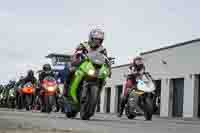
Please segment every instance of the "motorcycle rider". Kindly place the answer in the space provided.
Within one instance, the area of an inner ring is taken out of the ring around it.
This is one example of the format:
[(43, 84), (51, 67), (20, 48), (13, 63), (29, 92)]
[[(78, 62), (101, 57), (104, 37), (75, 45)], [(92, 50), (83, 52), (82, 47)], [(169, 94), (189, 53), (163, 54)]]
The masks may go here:
[(1, 93), (3, 89), (3, 85), (0, 85), (0, 93)]
[(64, 96), (68, 96), (68, 92), (67, 91), (70, 85), (70, 81), (71, 77), (69, 77), (73, 74), (70, 74), (70, 69), (69, 69), (71, 65), (71, 63), (69, 62), (65, 64), (63, 74), (64, 87), (63, 94)]
[(41, 99), (42, 105), (42, 112), (44, 111), (44, 107), (43, 109), (45, 102), (44, 101), (44, 97), (43, 92), (44, 88), (42, 87), (42, 83), (45, 77), (50, 76), (55, 77), (55, 76), (54, 72), (53, 72), (50, 64), (45, 64), (44, 63), (43, 68), (40, 74), (39, 75), (39, 88), (37, 92), (40, 92), (40, 94), (39, 94)]
[(48, 76), (53, 76), (54, 78), (55, 74), (53, 72), (50, 64), (44, 64), (43, 67), (43, 69), (39, 75), (39, 82), (42, 83), (43, 79)]
[(23, 87), (26, 83), (30, 82), (34, 85), (38, 84), (37, 83), (37, 80), (34, 75), (34, 71), (33, 70), (29, 70), (27, 73), (27, 76), (23, 79), (21, 87), (22, 86)]
[(16, 101), (17, 109), (18, 109), (22, 108), (20, 106), (20, 102), (18, 96), (19, 98), (21, 86), (23, 82), (24, 78), (24, 76), (20, 76), (20, 77), (16, 84), (15, 83), (16, 93)]
[[(27, 74), (25, 78), (21, 79), (22, 81), (20, 86), (23, 87), (25, 84), (31, 82), (29, 83), (33, 83), (31, 84), (36, 87), (37, 83), (37, 80), (34, 75), (34, 71), (32, 70), (28, 70)], [(24, 96), (22, 95), (22, 100), (24, 100)], [(20, 90), (20, 94), (22, 94), (24, 93), (21, 93), (21, 88)], [(19, 98), (18, 100), (20, 100)]]
[(6, 85), (6, 89), (5, 94), (6, 100), (7, 102), (7, 97), (8, 99), (10, 89), (11, 89), (15, 86), (16, 82), (15, 80), (10, 80), (8, 84)]
[[(70, 79), (71, 78), (73, 74), (79, 66), (84, 60), (86, 54), (93, 51), (97, 51), (107, 56), (107, 52), (105, 48), (104, 48), (102, 44), (103, 44), (104, 38), (104, 31), (100, 30), (102, 29), (94, 28), (96, 29), (92, 29), (89, 34), (89, 40), (84, 42), (81, 42), (76, 49), (74, 54), (71, 59), (71, 62), (69, 63), (67, 68), (70, 73), (66, 79)], [(65, 92), (69, 93), (71, 91), (67, 88), (66, 87), (67, 91)], [(108, 61), (109, 67), (112, 65)], [(68, 96), (70, 97), (69, 94)]]
[(83, 60), (84, 59), (84, 55), (90, 52), (94, 51), (98, 51), (106, 56), (107, 56), (107, 52), (105, 48), (104, 48), (102, 44), (103, 44), (104, 38), (104, 32), (100, 29), (94, 29), (90, 32), (89, 36), (89, 40), (84, 42), (80, 43), (76, 49), (76, 50), (73, 56), (72, 57), (72, 66), (79, 66)]
[(17, 81), (11, 80), (10, 80), (7, 86), (8, 89), (13, 88), (15, 86), (16, 82)]
[[(136, 88), (136, 79), (138, 78), (142, 78), (143, 75), (145, 71), (145, 66), (143, 60), (143, 58), (139, 56), (138, 56), (134, 58), (133, 61), (130, 66), (128, 70), (128, 75), (126, 81), (124, 90), (124, 94), (122, 96), (120, 102), (121, 100), (120, 105), (120, 110), (118, 116), (119, 117), (121, 117), (123, 113), (123, 111), (128, 99), (128, 97), (130, 90)], [(132, 77), (134, 76), (130, 76), (134, 74), (136, 76)]]
[(23, 81), (25, 77), (24, 76), (20, 76), (19, 80), (17, 81), (15, 86), (17, 87), (22, 84)]

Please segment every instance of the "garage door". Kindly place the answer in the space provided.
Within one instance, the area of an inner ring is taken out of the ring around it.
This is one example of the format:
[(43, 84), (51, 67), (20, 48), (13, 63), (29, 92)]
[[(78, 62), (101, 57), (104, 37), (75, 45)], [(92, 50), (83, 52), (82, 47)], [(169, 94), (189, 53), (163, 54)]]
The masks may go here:
[(182, 117), (183, 113), (183, 104), (184, 88), (184, 78), (179, 78), (181, 79), (173, 79), (173, 116), (176, 117)]
[(124, 86), (120, 85), (116, 87), (118, 92), (117, 91), (118, 96), (117, 94), (118, 98), (118, 102), (117, 100), (118, 105), (117, 108), (118, 106), (117, 111), (118, 112), (119, 112), (120, 106), (120, 101), (121, 99), (120, 98), (123, 91), (123, 87)]

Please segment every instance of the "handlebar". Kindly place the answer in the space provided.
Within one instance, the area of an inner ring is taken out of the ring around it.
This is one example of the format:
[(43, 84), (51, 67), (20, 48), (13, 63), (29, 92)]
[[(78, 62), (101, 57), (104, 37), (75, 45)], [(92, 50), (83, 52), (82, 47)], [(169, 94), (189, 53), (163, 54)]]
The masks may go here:
[[(101, 53), (104, 57), (105, 59), (105, 63), (109, 65), (110, 65), (110, 61), (108, 57), (105, 55)], [(83, 53), (82, 54), (85, 59), (89, 59), (89, 56), (87, 54)]]

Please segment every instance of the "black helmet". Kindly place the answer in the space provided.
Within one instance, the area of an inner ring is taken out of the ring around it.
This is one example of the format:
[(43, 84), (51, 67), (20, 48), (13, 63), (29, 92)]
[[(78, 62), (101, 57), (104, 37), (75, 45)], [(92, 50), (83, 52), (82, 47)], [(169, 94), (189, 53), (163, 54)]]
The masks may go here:
[(34, 75), (34, 71), (33, 70), (29, 70), (28, 72), (28, 76), (31, 77), (35, 76)]
[(49, 64), (44, 64), (43, 66), (43, 70), (46, 71), (51, 71), (51, 65)]
[(14, 84), (16, 82), (13, 80), (9, 80), (9, 84)]

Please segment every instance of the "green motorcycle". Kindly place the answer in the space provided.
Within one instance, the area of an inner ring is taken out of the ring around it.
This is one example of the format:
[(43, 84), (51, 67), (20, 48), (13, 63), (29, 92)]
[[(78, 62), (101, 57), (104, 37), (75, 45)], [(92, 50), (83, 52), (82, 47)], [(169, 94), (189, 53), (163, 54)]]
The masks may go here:
[(67, 118), (71, 118), (75, 117), (78, 112), (80, 112), (80, 116), (82, 120), (88, 120), (94, 115), (97, 103), (100, 96), (100, 93), (104, 85), (106, 80), (109, 76), (111, 72), (110, 71), (109, 65), (110, 61), (106, 56), (98, 52), (92, 52), (88, 54), (87, 54), (85, 59), (76, 71), (70, 87), (70, 92), (69, 92), (73, 102), (69, 104), (71, 105), (66, 113)]
[(6, 108), (7, 104), (7, 100), (9, 93), (9, 89), (7, 88), (5, 88), (3, 92), (3, 96), (2, 101), (3, 106), (5, 106)]
[(0, 94), (0, 105), (3, 105), (3, 100), (4, 94), (4, 90), (2, 90), (2, 92)]

